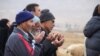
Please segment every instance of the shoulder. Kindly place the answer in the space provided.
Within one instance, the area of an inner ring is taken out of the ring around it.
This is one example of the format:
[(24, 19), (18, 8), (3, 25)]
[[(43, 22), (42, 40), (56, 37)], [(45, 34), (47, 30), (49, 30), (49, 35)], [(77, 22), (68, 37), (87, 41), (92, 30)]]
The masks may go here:
[(99, 24), (100, 20), (100, 17), (99, 16), (95, 16), (93, 17), (87, 22), (87, 26), (90, 25), (97, 25), (98, 22)]
[(93, 16), (90, 20), (100, 21), (100, 16)]
[(17, 43), (17, 42), (19, 39), (19, 37), (17, 33), (12, 32), (12, 33), (9, 37), (7, 43), (8, 44), (12, 44), (10, 43), (14, 44), (12, 43)]

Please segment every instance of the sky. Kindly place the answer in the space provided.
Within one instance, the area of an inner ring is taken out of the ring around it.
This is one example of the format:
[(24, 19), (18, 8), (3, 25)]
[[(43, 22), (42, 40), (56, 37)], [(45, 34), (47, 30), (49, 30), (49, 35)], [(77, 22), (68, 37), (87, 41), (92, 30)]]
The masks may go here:
[(44, 9), (49, 9), (54, 15), (56, 19), (56, 23), (58, 24), (62, 24), (60, 25), (65, 24), (63, 25), (68, 24), (73, 24), (77, 25), (76, 24), (80, 26), (82, 29), (88, 21), (92, 16), (93, 11), (96, 5), (100, 3), (100, 0), (0, 0), (0, 19), (3, 18), (8, 18), (11, 22), (15, 20), (15, 18), (16, 14), (24, 9), (26, 5), (28, 5), (30, 3), (38, 3), (40, 6), (41, 10)]

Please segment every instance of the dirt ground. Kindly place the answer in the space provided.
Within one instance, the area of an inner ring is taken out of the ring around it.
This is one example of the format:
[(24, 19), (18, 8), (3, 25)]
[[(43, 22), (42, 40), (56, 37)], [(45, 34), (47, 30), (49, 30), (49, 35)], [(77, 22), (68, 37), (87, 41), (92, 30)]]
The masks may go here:
[[(65, 40), (64, 39), (64, 44), (60, 47), (59, 48), (57, 52), (57, 56), (66, 56), (66, 49), (69, 45), (74, 44), (84, 44), (84, 40), (85, 38), (83, 34), (84, 33), (71, 32), (62, 32), (60, 33), (64, 34)], [(83, 51), (84, 51), (84, 50), (83, 49)]]

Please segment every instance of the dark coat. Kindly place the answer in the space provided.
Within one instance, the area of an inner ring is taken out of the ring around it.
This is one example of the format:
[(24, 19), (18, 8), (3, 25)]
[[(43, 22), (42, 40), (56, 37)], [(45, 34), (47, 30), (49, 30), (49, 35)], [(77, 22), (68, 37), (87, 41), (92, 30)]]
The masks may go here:
[(6, 24), (5, 26), (5, 23), (1, 23), (0, 21), (0, 56), (3, 56), (5, 47), (5, 45), (9, 35), (9, 28)]
[(41, 30), (44, 31), (45, 31), (45, 35), (42, 41), (41, 42), (43, 45), (45, 49), (44, 48), (44, 52), (43, 55), (46, 56), (57, 56), (56, 53), (57, 47), (52, 44), (51, 43), (48, 39), (47, 41), (46, 38), (50, 32), (48, 30), (44, 29)]
[(98, 56), (100, 53), (100, 17), (99, 16), (96, 16), (92, 17), (88, 23), (86, 25), (84, 30), (84, 34), (87, 38), (86, 39), (86, 50), (87, 56)]

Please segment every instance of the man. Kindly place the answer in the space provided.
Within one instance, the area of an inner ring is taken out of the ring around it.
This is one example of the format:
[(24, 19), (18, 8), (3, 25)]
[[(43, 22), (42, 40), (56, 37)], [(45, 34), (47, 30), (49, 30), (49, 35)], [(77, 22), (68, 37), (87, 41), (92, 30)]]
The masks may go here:
[(30, 38), (28, 33), (32, 27), (33, 23), (32, 17), (33, 19), (34, 16), (29, 12), (24, 11), (26, 12), (21, 12), (16, 15), (16, 20), (17, 26), (18, 27), (14, 28), (14, 30), (10, 36), (6, 44), (5, 52), (4, 56), (34, 56), (35, 54), (34, 55), (34, 50), (31, 44), (29, 44), (33, 41), (31, 41), (32, 37), (30, 35)]
[[(30, 12), (35, 16), (33, 20), (35, 22), (35, 26), (33, 28), (32, 33), (35, 37), (39, 32), (40, 34), (41, 26), (40, 19), (39, 18), (41, 14), (41, 13), (40, 9), (39, 4), (33, 3), (29, 4), (28, 4), (24, 10), (25, 11), (29, 11)], [(36, 37), (35, 39), (37, 39)], [(41, 37), (40, 39), (42, 39)]]
[(25, 12), (25, 10), (30, 12), (34, 15), (38, 17), (41, 15), (41, 11), (39, 5), (40, 4), (32, 3), (30, 4), (28, 4), (24, 10)]
[[(46, 34), (45, 35), (42, 41), (42, 44), (46, 38), (53, 28), (54, 26), (55, 18), (51, 12), (47, 9), (45, 9), (43, 10), (42, 11), (40, 18), (42, 30), (45, 31)], [(44, 56), (57, 56), (56, 53), (57, 48), (63, 44), (64, 40), (63, 36), (61, 34), (58, 39), (57, 37), (56, 40), (55, 40), (51, 43), (48, 44), (48, 48), (47, 51)], [(47, 42), (48, 42), (48, 41), (47, 40)], [(46, 42), (45, 43), (46, 45)]]

